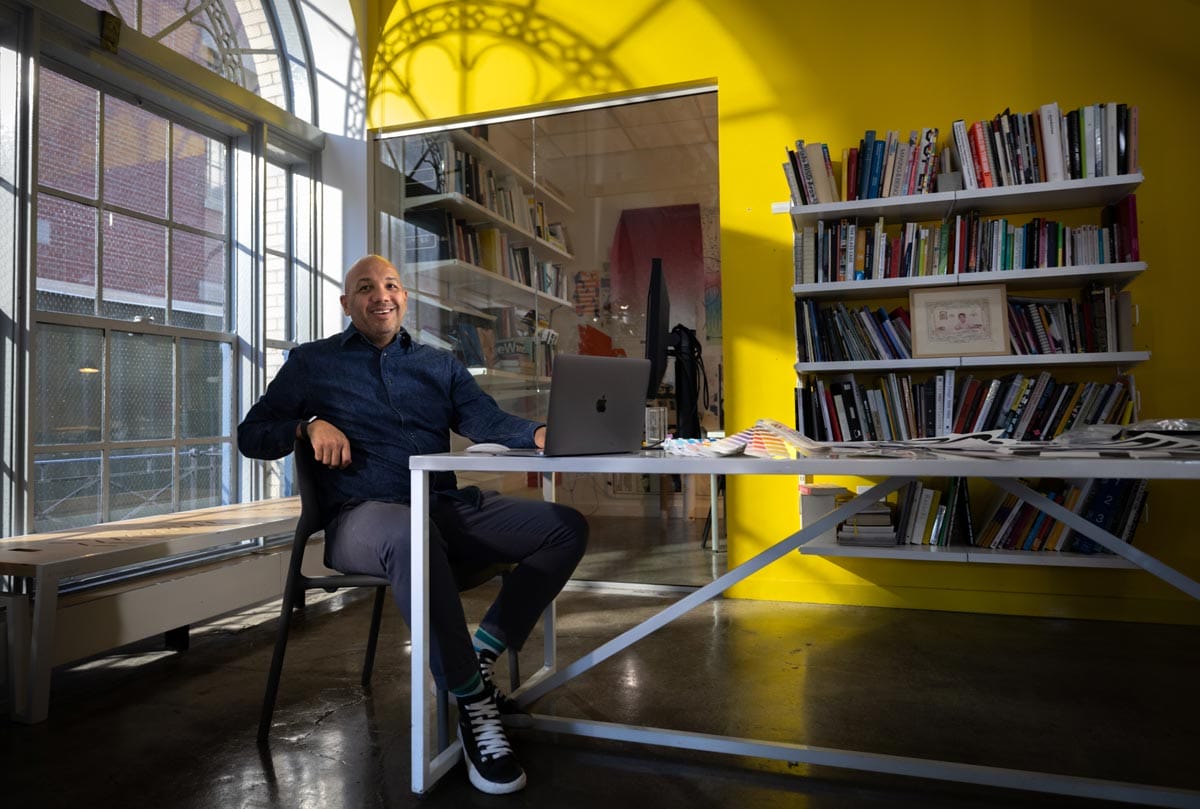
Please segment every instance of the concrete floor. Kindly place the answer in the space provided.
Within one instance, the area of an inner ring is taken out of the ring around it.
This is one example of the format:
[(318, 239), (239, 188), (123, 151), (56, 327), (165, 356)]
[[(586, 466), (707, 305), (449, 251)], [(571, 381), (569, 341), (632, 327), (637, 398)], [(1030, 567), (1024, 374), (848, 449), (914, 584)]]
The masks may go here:
[[(1025, 807), (1119, 805), (748, 758), (740, 759), (516, 730), (512, 734), (530, 781), (523, 793), (502, 798), (475, 793), (460, 766), (424, 798), (409, 793), (407, 630), (394, 610), (386, 615), (373, 688), (366, 694), (357, 685), (368, 615), (367, 603), (355, 595), (336, 595), (309, 607), (294, 627), (269, 749), (261, 752), (254, 739), (274, 630), (273, 604), (194, 629), (191, 650), (175, 655), (149, 642), (55, 672), (49, 722), (31, 727), (0, 722), (0, 786), (4, 807), (311, 807), (315, 809), (394, 807), (749, 807)], [(538, 702), (537, 712), (907, 756), (917, 756), (1200, 790), (1195, 754), (1200, 747), (1200, 628), (736, 601), (709, 603)], [(571, 589), (560, 598), (560, 660), (566, 662), (669, 603), (666, 598)], [(656, 539), (674, 565), (699, 543), (686, 531), (674, 540)], [(490, 584), (467, 595), (468, 614), (479, 617), (493, 592)], [(530, 639), (522, 665), (532, 671), (540, 653), (541, 636)], [(712, 566), (711, 556), (693, 555), (698, 572)], [(1186, 795), (1178, 805), (1200, 806), (1200, 798)]]

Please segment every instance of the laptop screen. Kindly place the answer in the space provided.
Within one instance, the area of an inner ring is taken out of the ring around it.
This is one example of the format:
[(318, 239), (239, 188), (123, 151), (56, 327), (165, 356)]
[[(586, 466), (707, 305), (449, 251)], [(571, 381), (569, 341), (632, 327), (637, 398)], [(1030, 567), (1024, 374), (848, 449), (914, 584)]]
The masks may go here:
[(577, 355), (560, 355), (554, 359), (544, 455), (582, 455), (635, 452), (641, 449), (644, 426), (645, 394), (649, 380), (650, 362), (646, 359)]

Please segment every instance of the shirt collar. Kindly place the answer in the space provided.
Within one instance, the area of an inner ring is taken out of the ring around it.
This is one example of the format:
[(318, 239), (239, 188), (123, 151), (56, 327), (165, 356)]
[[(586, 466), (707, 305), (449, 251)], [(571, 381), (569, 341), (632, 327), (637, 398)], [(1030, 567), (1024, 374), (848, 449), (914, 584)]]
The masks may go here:
[[(353, 324), (349, 324), (341, 336), (341, 346), (346, 346), (353, 338), (358, 337), (364, 343), (374, 348), (375, 346), (360, 333)], [(393, 343), (406, 350), (411, 349), (413, 344), (411, 336), (404, 327), (401, 327), (399, 332)]]

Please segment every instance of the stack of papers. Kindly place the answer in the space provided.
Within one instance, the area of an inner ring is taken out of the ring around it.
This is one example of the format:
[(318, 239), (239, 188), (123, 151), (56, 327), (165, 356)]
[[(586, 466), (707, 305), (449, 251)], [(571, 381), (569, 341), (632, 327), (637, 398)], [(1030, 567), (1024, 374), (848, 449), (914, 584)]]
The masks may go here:
[(663, 449), (669, 454), (690, 456), (715, 457), (743, 454), (765, 458), (792, 459), (797, 457), (829, 452), (827, 447), (804, 436), (782, 423), (769, 419), (759, 419), (753, 427), (721, 439), (668, 439), (663, 442)]

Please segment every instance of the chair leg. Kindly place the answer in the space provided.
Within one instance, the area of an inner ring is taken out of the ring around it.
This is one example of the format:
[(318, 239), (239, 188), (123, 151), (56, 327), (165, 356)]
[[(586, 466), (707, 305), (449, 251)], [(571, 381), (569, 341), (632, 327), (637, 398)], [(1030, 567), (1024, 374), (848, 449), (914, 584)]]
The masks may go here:
[(519, 661), (519, 655), (515, 649), (509, 647), (508, 654), (510, 689), (510, 693), (515, 692), (519, 687), (521, 683)]
[(365, 657), (361, 683), (364, 689), (369, 689), (372, 673), (385, 598), (386, 587), (380, 586), (375, 588), (376, 592), (374, 600), (368, 643)]
[(285, 594), (282, 602), (273, 655), (262, 706), (257, 736), (259, 743), (265, 743), (268, 738), (274, 711), (285, 653), (288, 640), (291, 619), (295, 598), (291, 588)]
[[(439, 688), (436, 694), (437, 751), (439, 753), (447, 749), (450, 743), (449, 736), (449, 694), (447, 690)], [(417, 721), (415, 716), (412, 721)]]

